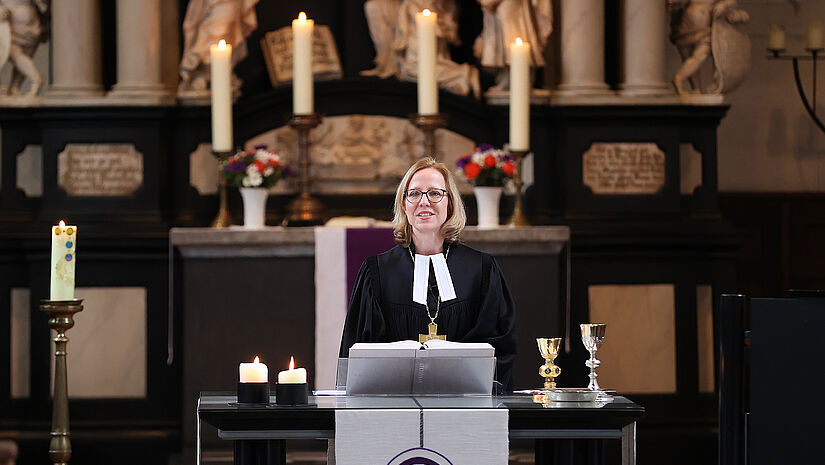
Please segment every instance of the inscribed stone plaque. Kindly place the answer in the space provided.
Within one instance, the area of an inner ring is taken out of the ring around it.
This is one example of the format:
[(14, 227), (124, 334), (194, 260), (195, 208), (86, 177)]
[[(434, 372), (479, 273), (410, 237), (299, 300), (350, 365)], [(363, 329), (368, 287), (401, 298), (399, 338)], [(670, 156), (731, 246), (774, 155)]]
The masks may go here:
[(655, 194), (661, 189), (665, 182), (665, 153), (654, 143), (594, 143), (583, 155), (583, 182), (595, 195), (628, 194)]
[[(293, 75), (293, 39), (291, 26), (286, 26), (275, 31), (267, 32), (261, 43), (271, 82), (273, 86), (290, 83)], [(320, 80), (340, 79), (342, 75), (341, 65), (334, 39), (328, 25), (316, 25), (313, 30), (313, 74), (315, 79)]]
[(64, 189), (69, 196), (131, 196), (143, 183), (143, 155), (137, 151), (132, 144), (67, 144), (66, 148), (58, 156), (58, 185)]

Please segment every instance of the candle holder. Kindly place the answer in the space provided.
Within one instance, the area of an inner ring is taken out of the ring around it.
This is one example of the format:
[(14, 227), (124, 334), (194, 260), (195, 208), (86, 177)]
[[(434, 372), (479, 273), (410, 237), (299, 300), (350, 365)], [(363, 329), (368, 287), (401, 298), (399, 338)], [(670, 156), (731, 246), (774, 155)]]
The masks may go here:
[(311, 179), (310, 170), (311, 165), (310, 152), (311, 144), (309, 136), (311, 130), (321, 124), (322, 116), (316, 113), (306, 115), (299, 115), (293, 114), (289, 122), (290, 127), (298, 131), (298, 147), (301, 175), (300, 181), (301, 193), (287, 205), (288, 213), (283, 222), (284, 226), (306, 226), (322, 224), (324, 219), (324, 206), (319, 200), (310, 194)]
[(440, 162), (440, 157), (438, 156), (435, 138), (435, 130), (446, 127), (447, 118), (445, 114), (440, 113), (431, 115), (415, 114), (409, 116), (409, 121), (415, 126), (423, 132), (424, 136), (425, 156), (431, 156)]
[(269, 404), (270, 387), (268, 382), (237, 382), (237, 395), (238, 403), (243, 404)]
[(512, 216), (508, 223), (508, 226), (529, 226), (530, 224), (523, 212), (522, 197), (522, 188), (524, 183), (522, 177), (522, 171), (523, 159), (530, 150), (509, 150), (510, 153), (516, 160), (517, 165), (514, 177), (514, 181), (516, 192), (516, 197), (514, 211)]
[(276, 405), (294, 406), (299, 405), (308, 405), (308, 387), (307, 383), (277, 383), (275, 387), (276, 391)]
[(60, 464), (65, 465), (71, 457), (71, 448), (69, 428), (69, 411), (67, 385), (67, 368), (66, 359), (68, 338), (65, 333), (74, 326), (73, 315), (83, 310), (82, 299), (62, 300), (44, 300), (40, 303), (40, 310), (49, 316), (48, 324), (50, 328), (55, 330), (56, 334), (53, 340), (55, 344), (55, 357), (53, 403), (52, 421), (50, 434), (49, 455), (54, 464)]
[[(806, 48), (808, 55), (784, 55), (785, 48), (782, 49), (768, 49), (769, 54), (768, 59), (785, 60), (791, 60), (792, 62), (795, 81), (798, 93), (805, 109), (814, 122), (821, 131), (825, 132), (825, 125), (816, 113), (817, 85), (817, 69), (818, 55), (825, 49), (817, 48)], [(800, 78), (799, 65), (800, 60), (812, 60), (812, 102), (809, 102)]]
[(229, 151), (213, 151), (213, 155), (218, 159), (219, 198), (219, 210), (211, 225), (214, 228), (226, 228), (231, 224), (231, 220), (228, 209), (227, 202), (227, 182), (223, 174), (223, 166), (231, 152)]

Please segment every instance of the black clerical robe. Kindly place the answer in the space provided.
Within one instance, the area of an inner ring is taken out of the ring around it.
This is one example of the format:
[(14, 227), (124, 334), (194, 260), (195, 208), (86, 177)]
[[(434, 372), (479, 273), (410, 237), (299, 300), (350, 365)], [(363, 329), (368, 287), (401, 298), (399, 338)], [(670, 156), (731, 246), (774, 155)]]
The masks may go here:
[[(490, 255), (454, 242), (449, 248), (447, 262), (457, 297), (441, 303), (437, 318), (438, 334), (445, 334), (448, 341), (463, 342), (488, 342), (494, 347), (497, 360), (497, 378), (506, 392), (511, 390), (511, 373), (517, 345), (515, 330), (515, 306), (505, 279), (495, 259)], [(339, 357), (348, 357), (349, 347), (358, 342), (392, 342), (402, 340), (418, 340), (419, 334), (426, 334), (430, 320), (424, 305), (414, 302), (412, 296), (414, 265), (408, 248), (397, 246), (384, 253), (370, 257), (362, 264), (355, 283), (345, 323)], [(432, 266), (429, 273), (428, 300), (430, 314), (435, 315), (437, 304), (438, 291)]]

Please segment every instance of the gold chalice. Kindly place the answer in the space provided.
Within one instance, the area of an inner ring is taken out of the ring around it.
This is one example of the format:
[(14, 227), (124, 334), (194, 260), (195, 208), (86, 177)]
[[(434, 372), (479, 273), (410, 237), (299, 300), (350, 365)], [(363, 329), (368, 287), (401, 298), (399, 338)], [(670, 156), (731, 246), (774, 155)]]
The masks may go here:
[(555, 378), (561, 374), (561, 368), (554, 364), (554, 361), (558, 355), (561, 344), (562, 338), (537, 338), (537, 342), (540, 354), (545, 359), (545, 364), (540, 367), (539, 374), (545, 379), (544, 388), (546, 390), (556, 389)]

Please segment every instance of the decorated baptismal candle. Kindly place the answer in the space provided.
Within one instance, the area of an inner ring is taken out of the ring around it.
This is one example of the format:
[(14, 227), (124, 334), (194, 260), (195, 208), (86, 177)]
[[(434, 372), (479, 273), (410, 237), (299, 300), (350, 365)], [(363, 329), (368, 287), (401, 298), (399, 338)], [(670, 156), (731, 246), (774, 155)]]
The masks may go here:
[(283, 384), (297, 384), (306, 383), (306, 368), (294, 368), (294, 357), (290, 357), (289, 370), (279, 372), (278, 377), (278, 383)]
[(264, 364), (259, 362), (259, 358), (257, 355), (252, 363), (240, 363), (239, 368), (239, 381), (242, 383), (268, 383), (268, 367)]
[(69, 300), (74, 299), (76, 252), (77, 238), (77, 225), (66, 225), (62, 219), (57, 226), (52, 226), (51, 243), (50, 300)]

